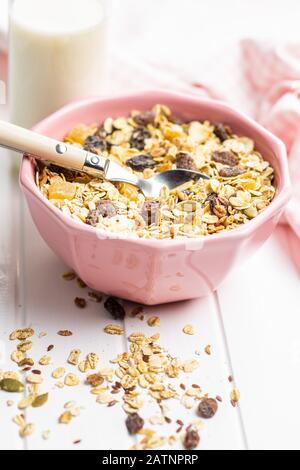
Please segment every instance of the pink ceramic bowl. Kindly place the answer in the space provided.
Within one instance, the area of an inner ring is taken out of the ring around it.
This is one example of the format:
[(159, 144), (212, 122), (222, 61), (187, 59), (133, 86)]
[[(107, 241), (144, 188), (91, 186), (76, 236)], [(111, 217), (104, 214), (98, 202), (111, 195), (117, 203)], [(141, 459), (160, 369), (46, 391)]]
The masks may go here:
[(78, 123), (102, 122), (108, 116), (116, 117), (126, 115), (133, 109), (146, 110), (158, 103), (167, 104), (178, 118), (207, 120), (214, 122), (224, 122), (230, 125), (236, 133), (248, 136), (255, 140), (257, 148), (275, 169), (277, 192), (276, 196), (268, 208), (254, 219), (236, 230), (196, 239), (152, 240), (126, 238), (119, 239), (109, 234), (100, 239), (95, 228), (74, 221), (54, 207), (40, 193), (35, 183), (33, 164), (25, 157), (22, 162), (20, 179), (34, 222), (47, 244), (92, 288), (105, 293), (145, 304), (156, 304), (194, 298), (206, 295), (217, 288), (234, 266), (238, 266), (254, 252), (272, 233), (289, 198), (290, 186), (285, 148), (281, 141), (250, 119), (223, 103), (170, 92), (154, 91), (104, 99), (91, 99), (70, 104), (43, 121), (34, 128), (37, 132), (61, 140), (67, 132)]

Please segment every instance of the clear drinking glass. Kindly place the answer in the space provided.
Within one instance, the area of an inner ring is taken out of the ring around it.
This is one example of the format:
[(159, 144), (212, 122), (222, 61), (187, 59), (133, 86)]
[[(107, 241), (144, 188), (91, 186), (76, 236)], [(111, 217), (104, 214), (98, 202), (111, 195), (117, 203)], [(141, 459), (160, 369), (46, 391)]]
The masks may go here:
[(95, 96), (103, 93), (106, 69), (106, 26), (107, 20), (105, 6), (105, 0), (11, 0), (10, 11), (9, 46), (9, 94), (10, 120), (14, 123), (26, 127), (30, 127), (45, 117), (69, 102), (86, 97)]

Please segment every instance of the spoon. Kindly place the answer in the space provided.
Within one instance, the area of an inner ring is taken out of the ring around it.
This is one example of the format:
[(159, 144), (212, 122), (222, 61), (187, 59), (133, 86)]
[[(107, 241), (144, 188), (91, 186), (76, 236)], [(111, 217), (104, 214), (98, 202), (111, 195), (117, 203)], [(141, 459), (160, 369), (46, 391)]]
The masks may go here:
[(23, 154), (25, 153), (39, 160), (45, 161), (69, 169), (87, 173), (94, 176), (99, 176), (99, 172), (107, 180), (113, 182), (123, 182), (131, 184), (138, 187), (146, 197), (158, 197), (162, 188), (165, 186), (171, 190), (191, 180), (205, 179), (209, 179), (209, 177), (196, 171), (181, 169), (170, 170), (155, 174), (152, 178), (146, 179), (140, 178), (112, 160), (71, 145), (64, 143), (58, 141), (4, 121), (0, 121), (0, 146)]

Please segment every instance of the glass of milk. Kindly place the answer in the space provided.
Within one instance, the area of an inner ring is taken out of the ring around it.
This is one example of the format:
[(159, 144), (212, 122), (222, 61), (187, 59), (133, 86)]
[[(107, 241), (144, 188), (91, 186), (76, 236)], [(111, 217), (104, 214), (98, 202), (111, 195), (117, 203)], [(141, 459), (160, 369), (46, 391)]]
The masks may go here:
[(103, 93), (106, 69), (106, 16), (104, 0), (12, 0), (10, 12), (9, 49), (9, 96), (10, 120), (14, 123), (28, 128), (69, 102), (82, 98), (95, 96)]

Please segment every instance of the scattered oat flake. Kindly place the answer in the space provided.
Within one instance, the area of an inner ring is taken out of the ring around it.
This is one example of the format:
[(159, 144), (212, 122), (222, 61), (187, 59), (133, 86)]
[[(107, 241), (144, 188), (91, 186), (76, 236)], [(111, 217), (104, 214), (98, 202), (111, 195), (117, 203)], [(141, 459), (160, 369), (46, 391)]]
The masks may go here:
[(64, 380), (64, 384), (68, 386), (76, 386), (80, 383), (80, 379), (74, 374), (70, 373), (68, 374), (67, 374)]
[(76, 274), (75, 273), (71, 271), (72, 272), (67, 272), (62, 275), (63, 279), (67, 280), (68, 281), (74, 280), (76, 278)]
[(54, 370), (53, 369), (52, 376), (53, 378), (58, 379), (62, 377), (65, 373), (65, 368), (61, 367), (59, 367)]
[(71, 336), (74, 334), (69, 330), (59, 330), (57, 333), (58, 335), (63, 336)]
[(24, 340), (34, 335), (34, 330), (31, 328), (25, 328), (23, 329), (18, 329), (13, 331), (10, 335), (10, 340)]
[(45, 337), (47, 334), (45, 331), (41, 331), (38, 335), (39, 338)]
[(185, 327), (184, 325), (183, 331), (185, 334), (190, 335), (194, 335), (194, 330), (192, 325), (188, 324)]
[(147, 322), (150, 327), (152, 327), (159, 326), (160, 324), (160, 318), (157, 316), (152, 316), (154, 317), (150, 317)]
[(204, 350), (207, 355), (211, 355), (211, 345), (207, 345)]
[(39, 364), (45, 366), (51, 364), (52, 360), (51, 356), (45, 355), (43, 356), (39, 359)]
[(104, 327), (104, 332), (111, 335), (123, 335), (124, 331), (124, 329), (120, 326), (116, 324), (109, 324)]
[(42, 433), (42, 437), (44, 440), (48, 440), (50, 436), (51, 432), (48, 428), (46, 431), (45, 429)]
[(21, 428), (19, 433), (21, 438), (27, 437), (33, 434), (33, 433), (35, 429), (35, 425), (32, 423), (27, 423), (29, 424), (25, 424), (25, 426)]

